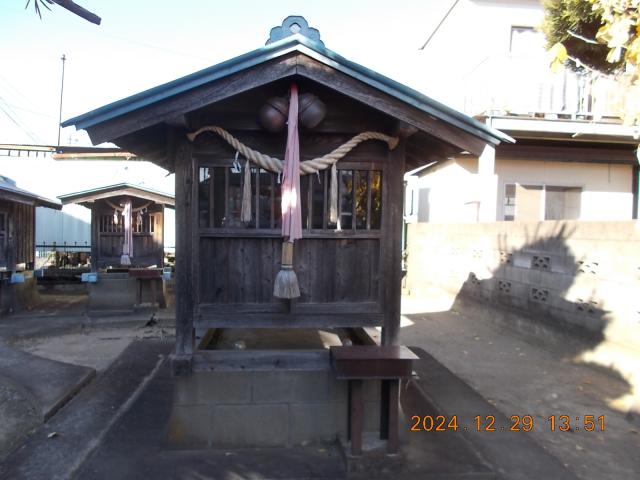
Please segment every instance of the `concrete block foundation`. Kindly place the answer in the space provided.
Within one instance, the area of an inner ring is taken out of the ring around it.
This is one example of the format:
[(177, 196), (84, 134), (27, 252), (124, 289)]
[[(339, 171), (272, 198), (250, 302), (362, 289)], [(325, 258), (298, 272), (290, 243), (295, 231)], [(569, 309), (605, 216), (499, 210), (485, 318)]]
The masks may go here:
[(19, 272), (24, 276), (24, 282), (20, 283), (10, 283), (9, 277), (3, 278), (0, 284), (0, 314), (4, 314), (26, 310), (29, 310), (39, 303), (40, 297), (37, 288), (37, 280), (32, 271)]
[[(130, 277), (128, 273), (99, 273), (97, 283), (87, 283), (89, 298), (88, 308), (90, 312), (99, 311), (131, 311), (137, 308), (145, 307), (166, 306), (164, 281), (160, 278), (143, 282), (138, 279)], [(156, 282), (156, 298), (154, 298), (151, 281)]]
[[(289, 447), (330, 442), (347, 437), (348, 406), (347, 382), (334, 379), (329, 370), (313, 371), (282, 371), (195, 372), (190, 375), (176, 377), (172, 412), (167, 429), (167, 447), (180, 449), (203, 448), (240, 448)], [(379, 381), (370, 381), (366, 388), (365, 416), (364, 431), (379, 432)]]

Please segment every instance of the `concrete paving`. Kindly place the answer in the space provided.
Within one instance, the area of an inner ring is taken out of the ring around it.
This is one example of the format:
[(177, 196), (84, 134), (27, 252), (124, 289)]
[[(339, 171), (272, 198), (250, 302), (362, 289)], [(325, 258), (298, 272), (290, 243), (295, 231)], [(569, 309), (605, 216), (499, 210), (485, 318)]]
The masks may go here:
[(131, 344), (106, 372), (85, 388), (60, 410), (54, 417), (37, 429), (35, 433), (16, 451), (8, 457), (0, 468), (0, 478), (39, 480), (70, 479), (86, 459), (101, 443), (103, 438), (112, 426), (127, 410), (162, 363), (171, 350), (172, 341), (139, 341)]
[(30, 402), (39, 413), (43, 420), (47, 420), (51, 416), (86, 384), (95, 376), (95, 369), (56, 361), (32, 355), (5, 343), (0, 341), (0, 377), (22, 393), (25, 398)]
[[(574, 480), (578, 478), (566, 468), (559, 459), (548, 453), (523, 431), (511, 431), (511, 420), (422, 349), (413, 346), (412, 350), (421, 357), (416, 366), (418, 377), (417, 384), (433, 409), (419, 413), (423, 415), (443, 415), (448, 420), (455, 416), (461, 433), (495, 470), (498, 477), (511, 480), (545, 479), (564, 480)], [(495, 423), (490, 427), (496, 429), (488, 431), (487, 416)], [(479, 414), (481, 417), (480, 428), (476, 419)]]
[[(497, 425), (511, 427), (511, 417), (530, 415), (535, 423), (532, 431), (471, 433), (467, 436), (488, 461), (499, 468), (508, 468), (504, 463), (517, 462), (519, 457), (512, 448), (523, 442), (525, 438), (533, 441), (581, 480), (624, 480), (638, 477), (640, 470), (640, 417), (632, 412), (615, 409), (615, 399), (628, 393), (631, 386), (613, 369), (607, 369), (581, 361), (582, 353), (587, 346), (557, 333), (521, 330), (513, 323), (504, 322), (498, 312), (482, 312), (482, 305), (458, 299), (453, 303), (443, 303), (444, 295), (403, 304), (404, 315), (401, 342), (420, 346), (470, 388), (446, 393), (453, 383), (424, 385), (424, 390), (449, 415), (468, 415), (495, 416)], [(585, 430), (585, 415), (604, 416), (606, 429)], [(569, 431), (552, 430), (548, 417), (554, 416), (558, 419), (562, 414), (570, 417)], [(481, 396), (490, 404), (483, 408), (469, 408), (465, 402), (473, 396)], [(526, 467), (521, 478), (557, 478), (534, 475), (533, 463), (525, 462)], [(435, 395), (448, 395), (439, 401)]]

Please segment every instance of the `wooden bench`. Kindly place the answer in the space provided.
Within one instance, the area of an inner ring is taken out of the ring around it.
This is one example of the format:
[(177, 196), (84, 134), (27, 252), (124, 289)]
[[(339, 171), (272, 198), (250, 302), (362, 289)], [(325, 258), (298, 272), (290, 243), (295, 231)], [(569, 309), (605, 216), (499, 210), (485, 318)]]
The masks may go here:
[(351, 454), (356, 455), (362, 454), (362, 435), (364, 411), (364, 402), (362, 388), (363, 380), (381, 380), (380, 438), (387, 440), (387, 451), (392, 454), (397, 453), (399, 426), (398, 416), (399, 400), (399, 379), (411, 377), (413, 370), (413, 361), (419, 358), (405, 346), (391, 346), (363, 345), (361, 346), (339, 346), (330, 348), (331, 366), (336, 378), (348, 380), (349, 396), (349, 436), (351, 443)]

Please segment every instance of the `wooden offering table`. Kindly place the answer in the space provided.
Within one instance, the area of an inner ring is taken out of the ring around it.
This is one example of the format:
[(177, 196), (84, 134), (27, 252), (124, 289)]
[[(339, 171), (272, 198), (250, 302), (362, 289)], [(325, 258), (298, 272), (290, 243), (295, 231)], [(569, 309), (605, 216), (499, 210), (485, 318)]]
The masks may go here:
[(143, 297), (144, 283), (148, 284), (151, 290), (151, 306), (155, 306), (162, 307), (162, 303), (158, 297), (157, 288), (158, 283), (161, 282), (162, 274), (162, 270), (155, 268), (153, 269), (142, 268), (138, 269), (129, 269), (128, 272), (130, 278), (136, 278), (138, 286), (137, 291), (137, 304), (140, 305), (143, 303)]
[(404, 346), (393, 346), (363, 345), (361, 346), (343, 346), (331, 347), (330, 352), (332, 369), (337, 379), (345, 379), (349, 381), (349, 435), (351, 443), (351, 454), (356, 455), (362, 454), (362, 434), (364, 411), (364, 403), (362, 389), (363, 380), (381, 380), (381, 408), (380, 437), (387, 440), (387, 453), (396, 454), (398, 450), (398, 432), (399, 382), (400, 378), (408, 378), (412, 376), (413, 361), (419, 358), (411, 350)]

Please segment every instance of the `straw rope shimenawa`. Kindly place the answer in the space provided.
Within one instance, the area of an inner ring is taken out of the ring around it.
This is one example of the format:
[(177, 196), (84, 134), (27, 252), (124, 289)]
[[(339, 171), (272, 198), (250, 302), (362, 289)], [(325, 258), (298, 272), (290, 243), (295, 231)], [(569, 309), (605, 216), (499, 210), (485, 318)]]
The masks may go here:
[[(361, 142), (369, 140), (378, 140), (386, 142), (391, 150), (395, 149), (399, 141), (399, 137), (392, 137), (378, 132), (366, 131), (355, 136), (343, 144), (324, 156), (301, 162), (300, 165), (300, 175), (313, 174), (332, 166), (336, 163)], [(250, 148), (242, 143), (223, 128), (216, 126), (205, 126), (193, 133), (187, 134), (189, 140), (194, 141), (197, 136), (204, 132), (213, 132), (217, 134), (246, 158), (262, 168), (275, 173), (282, 173), (283, 161), (259, 152)]]

